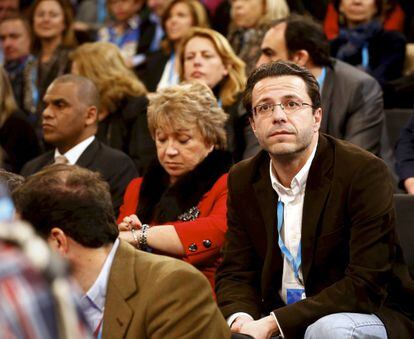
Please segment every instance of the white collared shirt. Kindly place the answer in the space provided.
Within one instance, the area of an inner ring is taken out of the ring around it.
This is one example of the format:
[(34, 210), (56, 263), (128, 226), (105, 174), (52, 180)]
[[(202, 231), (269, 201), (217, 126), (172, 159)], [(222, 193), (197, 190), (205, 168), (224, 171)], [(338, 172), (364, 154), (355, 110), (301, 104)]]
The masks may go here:
[(94, 283), (90, 288), (85, 295), (83, 295), (80, 301), (80, 306), (85, 315), (87, 321), (93, 332), (97, 329), (103, 319), (103, 315), (106, 298), (107, 288), (110, 271), (113, 261), (116, 252), (119, 246), (119, 239), (116, 239), (111, 249), (97, 278)]
[[(279, 196), (279, 200), (283, 202), (284, 206), (284, 210), (283, 223), (281, 231), (282, 238), (285, 245), (294, 258), (296, 258), (301, 240), (302, 218), (306, 183), (310, 168), (316, 152), (316, 145), (305, 164), (292, 180), (290, 187), (284, 187), (278, 179), (273, 170), (272, 161), (270, 161), (270, 177), (273, 188)], [(283, 301), (287, 304), (287, 297), (286, 292), (287, 288), (291, 288), (304, 289), (302, 271), (302, 267), (299, 268), (299, 281), (295, 278), (294, 271), (287, 259), (283, 256), (284, 259), (283, 266), (282, 285), (279, 293)]]
[(63, 154), (60, 153), (57, 148), (55, 149), (54, 158), (55, 159), (59, 156), (64, 156), (68, 159), (68, 163), (71, 165), (75, 165), (79, 158), (89, 145), (94, 141), (95, 137), (96, 136), (92, 136), (88, 138), (87, 138)]

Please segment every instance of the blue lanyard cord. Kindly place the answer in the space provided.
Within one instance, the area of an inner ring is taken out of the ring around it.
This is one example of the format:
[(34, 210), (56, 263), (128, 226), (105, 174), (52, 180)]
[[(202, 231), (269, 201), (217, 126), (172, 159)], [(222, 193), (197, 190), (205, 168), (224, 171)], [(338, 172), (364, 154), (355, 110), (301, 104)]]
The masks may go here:
[(320, 75), (317, 79), (319, 86), (320, 92), (322, 92), (322, 90), (324, 83), (326, 75), (326, 67), (322, 67), (322, 71)]
[(285, 245), (282, 239), (281, 233), (281, 229), (284, 221), (284, 206), (283, 202), (279, 200), (277, 206), (277, 217), (278, 239), (278, 244), (283, 254), (288, 261), (294, 272), (295, 277), (297, 281), (303, 284), (299, 276), (299, 271), (301, 264), (301, 240), (299, 243), (297, 255), (296, 260), (292, 255)]
[(173, 81), (175, 73), (175, 54), (176, 53), (172, 52), (169, 61), (170, 59), (171, 66), (168, 79), (168, 84), (171, 85), (173, 84)]
[(97, 3), (97, 21), (99, 24), (103, 24), (107, 15), (106, 9), (106, 5), (104, 0), (98, 0)]
[(367, 45), (364, 45), (361, 52), (362, 56), (362, 66), (364, 69), (368, 69), (369, 67), (369, 53)]

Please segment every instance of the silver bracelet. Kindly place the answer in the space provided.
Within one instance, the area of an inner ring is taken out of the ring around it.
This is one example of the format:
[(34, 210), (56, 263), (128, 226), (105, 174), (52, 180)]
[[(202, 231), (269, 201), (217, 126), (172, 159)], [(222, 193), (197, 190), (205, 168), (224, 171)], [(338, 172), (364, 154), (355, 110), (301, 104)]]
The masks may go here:
[(139, 241), (137, 233), (137, 230), (135, 228), (131, 228), (131, 232), (135, 242), (135, 246), (138, 250), (140, 248), (139, 245)]
[(141, 230), (139, 239), (137, 248), (138, 247), (141, 250), (146, 251), (148, 250), (147, 235), (147, 230), (151, 227), (147, 224), (143, 224)]

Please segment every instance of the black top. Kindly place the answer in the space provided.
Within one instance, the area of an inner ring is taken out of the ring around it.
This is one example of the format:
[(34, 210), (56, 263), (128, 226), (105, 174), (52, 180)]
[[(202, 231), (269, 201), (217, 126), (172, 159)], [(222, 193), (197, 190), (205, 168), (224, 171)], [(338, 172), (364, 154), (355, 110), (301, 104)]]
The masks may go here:
[(34, 158), (40, 154), (40, 147), (34, 130), (25, 117), (23, 113), (19, 112), (16, 112), (9, 116), (0, 128), (0, 144), (4, 152), (3, 159), (3, 165), (5, 169), (12, 172), (19, 173), (24, 164), (28, 161)]
[(144, 96), (137, 97), (126, 97), (120, 102), (116, 111), (109, 114), (104, 120), (99, 122), (98, 131), (96, 137), (101, 141), (113, 148), (120, 150), (129, 155), (134, 162), (139, 174), (141, 176), (156, 154), (155, 144), (148, 130), (147, 113), (148, 99)]

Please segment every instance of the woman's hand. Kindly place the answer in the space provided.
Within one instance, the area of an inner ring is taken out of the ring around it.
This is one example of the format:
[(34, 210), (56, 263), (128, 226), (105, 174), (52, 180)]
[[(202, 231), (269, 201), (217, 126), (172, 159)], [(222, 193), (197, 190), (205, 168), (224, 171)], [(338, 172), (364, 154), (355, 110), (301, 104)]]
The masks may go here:
[(132, 229), (140, 229), (142, 228), (142, 224), (138, 217), (137, 216), (133, 214), (124, 218), (120, 224), (118, 226), (118, 230), (121, 232), (125, 231), (129, 231)]
[(137, 245), (137, 240), (139, 237), (139, 231), (133, 231), (137, 233), (135, 233), (135, 238), (132, 230), (135, 229), (133, 230), (138, 230), (142, 228), (142, 224), (138, 217), (135, 215), (132, 215), (125, 217), (122, 221), (118, 226), (119, 234), (119, 238), (125, 241), (126, 241), (136, 247), (138, 244)]

